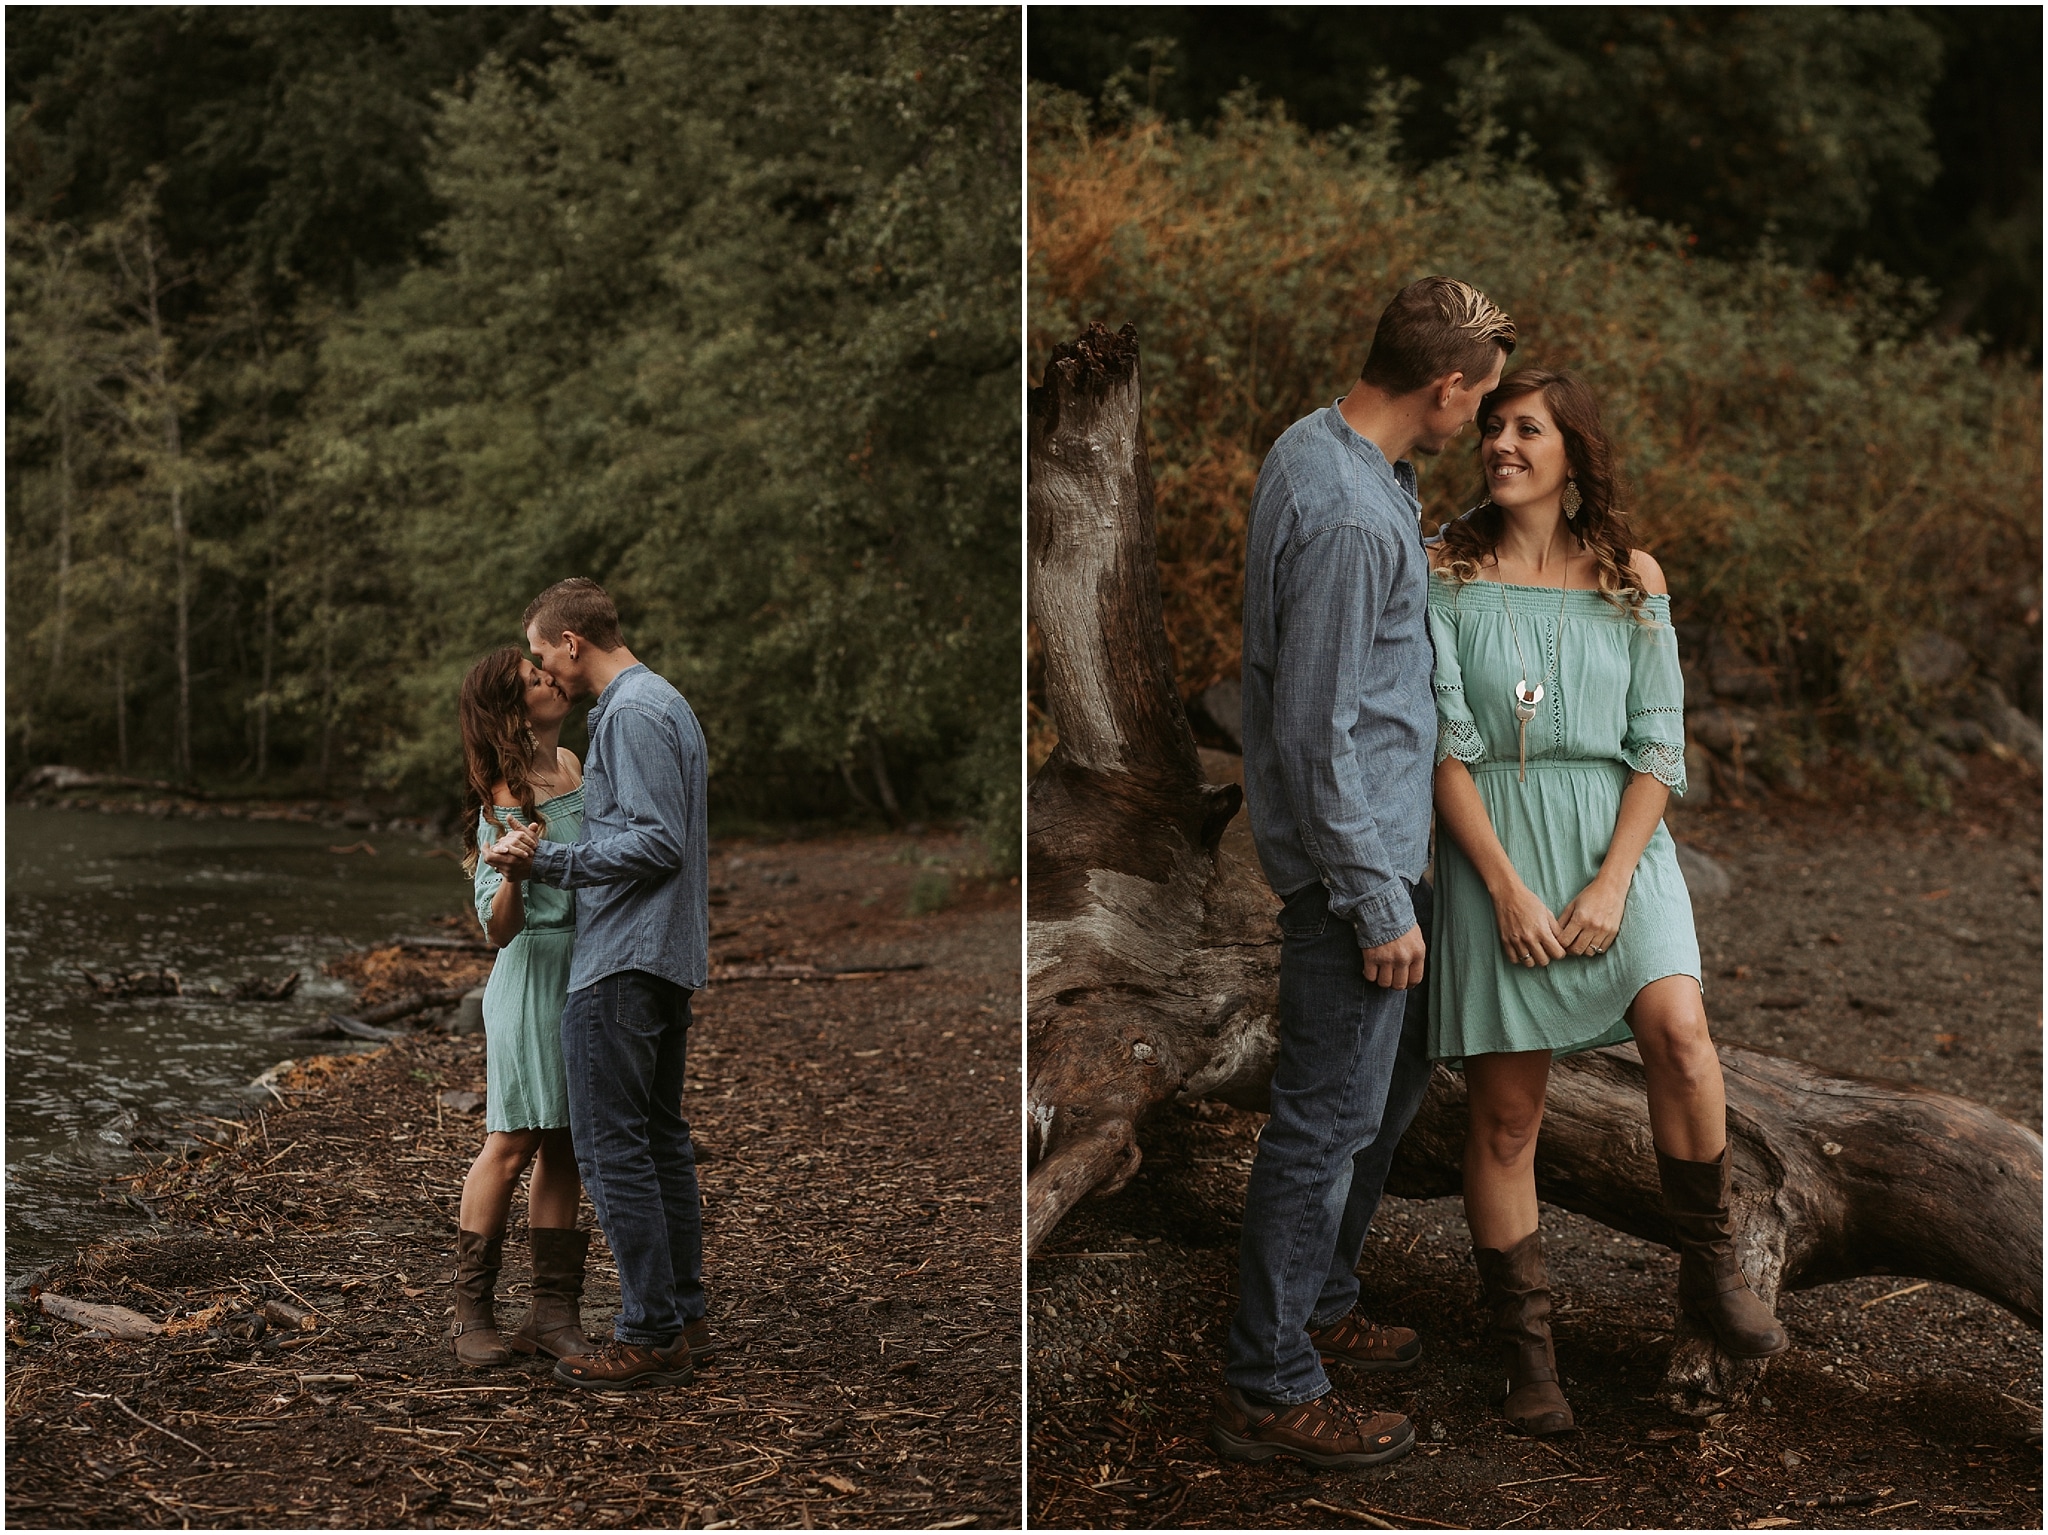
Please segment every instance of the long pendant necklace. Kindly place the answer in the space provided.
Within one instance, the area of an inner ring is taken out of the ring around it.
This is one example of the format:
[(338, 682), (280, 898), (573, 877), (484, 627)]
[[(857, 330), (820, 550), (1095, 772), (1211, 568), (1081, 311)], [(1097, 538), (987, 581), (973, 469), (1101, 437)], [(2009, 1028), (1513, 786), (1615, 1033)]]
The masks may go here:
[(1519, 640), (1512, 607), (1503, 581), (1503, 603), (1523, 676), (1512, 688), (1514, 713), (1518, 723), (1518, 782), (1526, 783), (1526, 735), (1529, 724), (1535, 717), (1561, 653), (1561, 635), (1569, 581), (1569, 546), (1567, 546), (1560, 589), (1560, 603), (1557, 622), (1558, 642), (1539, 682), (1531, 689), (1527, 679), (1528, 665)]

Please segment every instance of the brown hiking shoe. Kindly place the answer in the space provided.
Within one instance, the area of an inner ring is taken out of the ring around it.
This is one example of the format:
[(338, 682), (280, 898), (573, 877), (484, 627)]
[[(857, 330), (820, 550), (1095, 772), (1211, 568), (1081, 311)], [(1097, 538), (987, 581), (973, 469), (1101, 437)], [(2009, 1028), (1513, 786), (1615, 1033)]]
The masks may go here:
[(1391, 1462), (1409, 1453), (1415, 1445), (1413, 1430), (1408, 1418), (1387, 1412), (1362, 1416), (1343, 1404), (1334, 1392), (1295, 1406), (1267, 1407), (1251, 1402), (1233, 1387), (1221, 1388), (1213, 1406), (1208, 1435), (1212, 1447), (1227, 1461), (1262, 1462), (1284, 1454), (1319, 1469), (1358, 1470)]
[(1318, 1350), (1324, 1365), (1340, 1361), (1368, 1371), (1391, 1371), (1407, 1369), (1419, 1361), (1421, 1349), (1418, 1333), (1406, 1328), (1383, 1326), (1373, 1323), (1355, 1310), (1326, 1327), (1309, 1329), (1309, 1338)]
[(554, 1380), (573, 1387), (602, 1390), (625, 1390), (647, 1385), (670, 1386), (689, 1384), (694, 1372), (686, 1343), (670, 1351), (651, 1346), (606, 1340), (584, 1355), (559, 1359), (553, 1372)]
[(705, 1356), (721, 1351), (724, 1346), (714, 1339), (709, 1329), (707, 1318), (699, 1318), (686, 1321), (681, 1338), (687, 1342), (690, 1356), (694, 1360), (702, 1360)]

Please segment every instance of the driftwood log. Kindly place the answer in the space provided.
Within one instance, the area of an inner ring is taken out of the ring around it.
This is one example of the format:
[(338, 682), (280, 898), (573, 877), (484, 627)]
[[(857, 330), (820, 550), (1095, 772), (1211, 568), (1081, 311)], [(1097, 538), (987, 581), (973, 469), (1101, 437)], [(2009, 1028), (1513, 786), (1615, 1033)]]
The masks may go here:
[(278, 1037), (286, 1039), (313, 1039), (347, 1037), (376, 1041), (389, 1041), (408, 1037), (409, 1030), (388, 1028), (383, 1026), (433, 1008), (452, 1006), (460, 1001), (468, 987), (456, 985), (411, 992), (354, 1014), (330, 1013), (323, 1022), (288, 1031)]
[[(1029, 790), (1029, 1243), (1033, 1252), (1082, 1196), (1119, 1191), (1139, 1168), (1138, 1123), (1161, 1102), (1207, 1096), (1261, 1110), (1276, 1051), (1277, 903), (1258, 869), (1223, 755), (1198, 752), (1171, 673), (1156, 573), (1152, 493), (1142, 434), (1137, 337), (1130, 326), (1114, 337), (1096, 324), (1074, 345), (1058, 347), (1029, 405), (1031, 606), (1058, 743)], [(1752, 1287), (1771, 1305), (1781, 1292), (1872, 1273), (1938, 1280), (1977, 1292), (2040, 1328), (2042, 1139), (1977, 1103), (1908, 1085), (1850, 1078), (1767, 1052), (1723, 1045), (1741, 1258)], [(1554, 1068), (1535, 1174), (1542, 1199), (1645, 1239), (1672, 1244), (1661, 1206), (1639, 1059), (1632, 1045), (1567, 1057)], [(1389, 1192), (1412, 1198), (1456, 1193), (1465, 1125), (1463, 1078), (1440, 1068), (1390, 1175)], [(1763, 1366), (1730, 1359), (1682, 1321), (1665, 1385), (1673, 1407), (1702, 1414), (1744, 1401)]]

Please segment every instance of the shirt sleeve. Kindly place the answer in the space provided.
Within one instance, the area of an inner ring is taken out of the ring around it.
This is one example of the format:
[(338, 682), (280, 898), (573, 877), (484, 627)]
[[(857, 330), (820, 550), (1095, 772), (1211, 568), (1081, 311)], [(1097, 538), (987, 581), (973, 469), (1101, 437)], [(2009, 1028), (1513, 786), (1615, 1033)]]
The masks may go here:
[(1375, 947), (1405, 934), (1416, 922), (1408, 887), (1395, 871), (1375, 820), (1370, 766), (1358, 758), (1353, 739), (1364, 676), (1385, 607), (1386, 554), (1364, 529), (1341, 524), (1322, 532), (1292, 552), (1278, 572), (1273, 730), (1284, 788), (1304, 847), (1329, 892), (1329, 910), (1355, 927), (1361, 947)]
[[(474, 892), (477, 916), (480, 924), (488, 931), (495, 896), (503, 881), (503, 875), (479, 855), (474, 878)], [(497, 827), (493, 818), (487, 810), (480, 813), (477, 837), (479, 853), (493, 845), (497, 839)]]
[(1684, 755), (1684, 712), (1683, 683), (1674, 628), (1669, 621), (1647, 607), (1641, 621), (1632, 622), (1626, 730), (1620, 756), (1633, 770), (1654, 776), (1674, 793), (1683, 796), (1687, 788)]
[(1473, 765), (1485, 759), (1484, 743), (1466, 697), (1457, 647), (1457, 623), (1455, 614), (1445, 613), (1432, 604), (1428, 610), (1428, 626), (1435, 654), (1434, 693), (1439, 729), (1435, 760), (1438, 765), (1449, 757)]
[(571, 844), (542, 842), (534, 853), (534, 878), (561, 889), (664, 879), (684, 867), (684, 834), (691, 823), (689, 773), (674, 735), (659, 718), (639, 709), (623, 707), (612, 710), (602, 723), (602, 760), (613, 782), (618, 810), (627, 825), (619, 833)]

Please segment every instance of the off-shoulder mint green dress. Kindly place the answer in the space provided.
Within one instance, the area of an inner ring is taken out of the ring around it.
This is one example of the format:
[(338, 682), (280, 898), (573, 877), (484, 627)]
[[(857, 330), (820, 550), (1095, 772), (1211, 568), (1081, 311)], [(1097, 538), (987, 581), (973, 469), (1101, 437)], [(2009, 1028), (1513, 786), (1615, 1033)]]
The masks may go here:
[[(561, 1017), (567, 994), (574, 937), (574, 893), (529, 880), (523, 885), (524, 928), (497, 954), (483, 1002), (487, 1052), (486, 1131), (565, 1128), (570, 1122), (560, 1034)], [(583, 798), (581, 787), (538, 804), (546, 841), (575, 842), (581, 830)], [(504, 878), (480, 857), (474, 877), (478, 919), (488, 925), (491, 904)], [(516, 808), (492, 806), (479, 818), (479, 846), (495, 842), (502, 828), (526, 819)]]
[[(1641, 620), (1595, 593), (1477, 581), (1460, 585), (1435, 572), (1428, 599), (1439, 726), (1436, 761), (1454, 757), (1468, 765), (1494, 829), (1522, 881), (1556, 914), (1595, 878), (1610, 844), (1624, 790), (1635, 773), (1650, 773), (1677, 793), (1684, 791), (1683, 684), (1667, 596), (1648, 596)], [(1439, 824), (1435, 844), (1435, 928), (1429, 973), (1431, 992), (1430, 1057), (1456, 1064), (1471, 1055), (1548, 1049), (1556, 1056), (1630, 1039), (1625, 1012), (1643, 986), (1667, 976), (1702, 974), (1691, 905), (1670, 835), (1661, 820), (1634, 873), (1618, 935), (1608, 951), (1531, 968), (1509, 962), (1500, 941), (1492, 902), (1475, 868)], [(1551, 679), (1527, 732), (1527, 781), (1518, 779), (1514, 685), (1541, 681), (1547, 667)], [(1509, 612), (1528, 667), (1518, 658)]]

